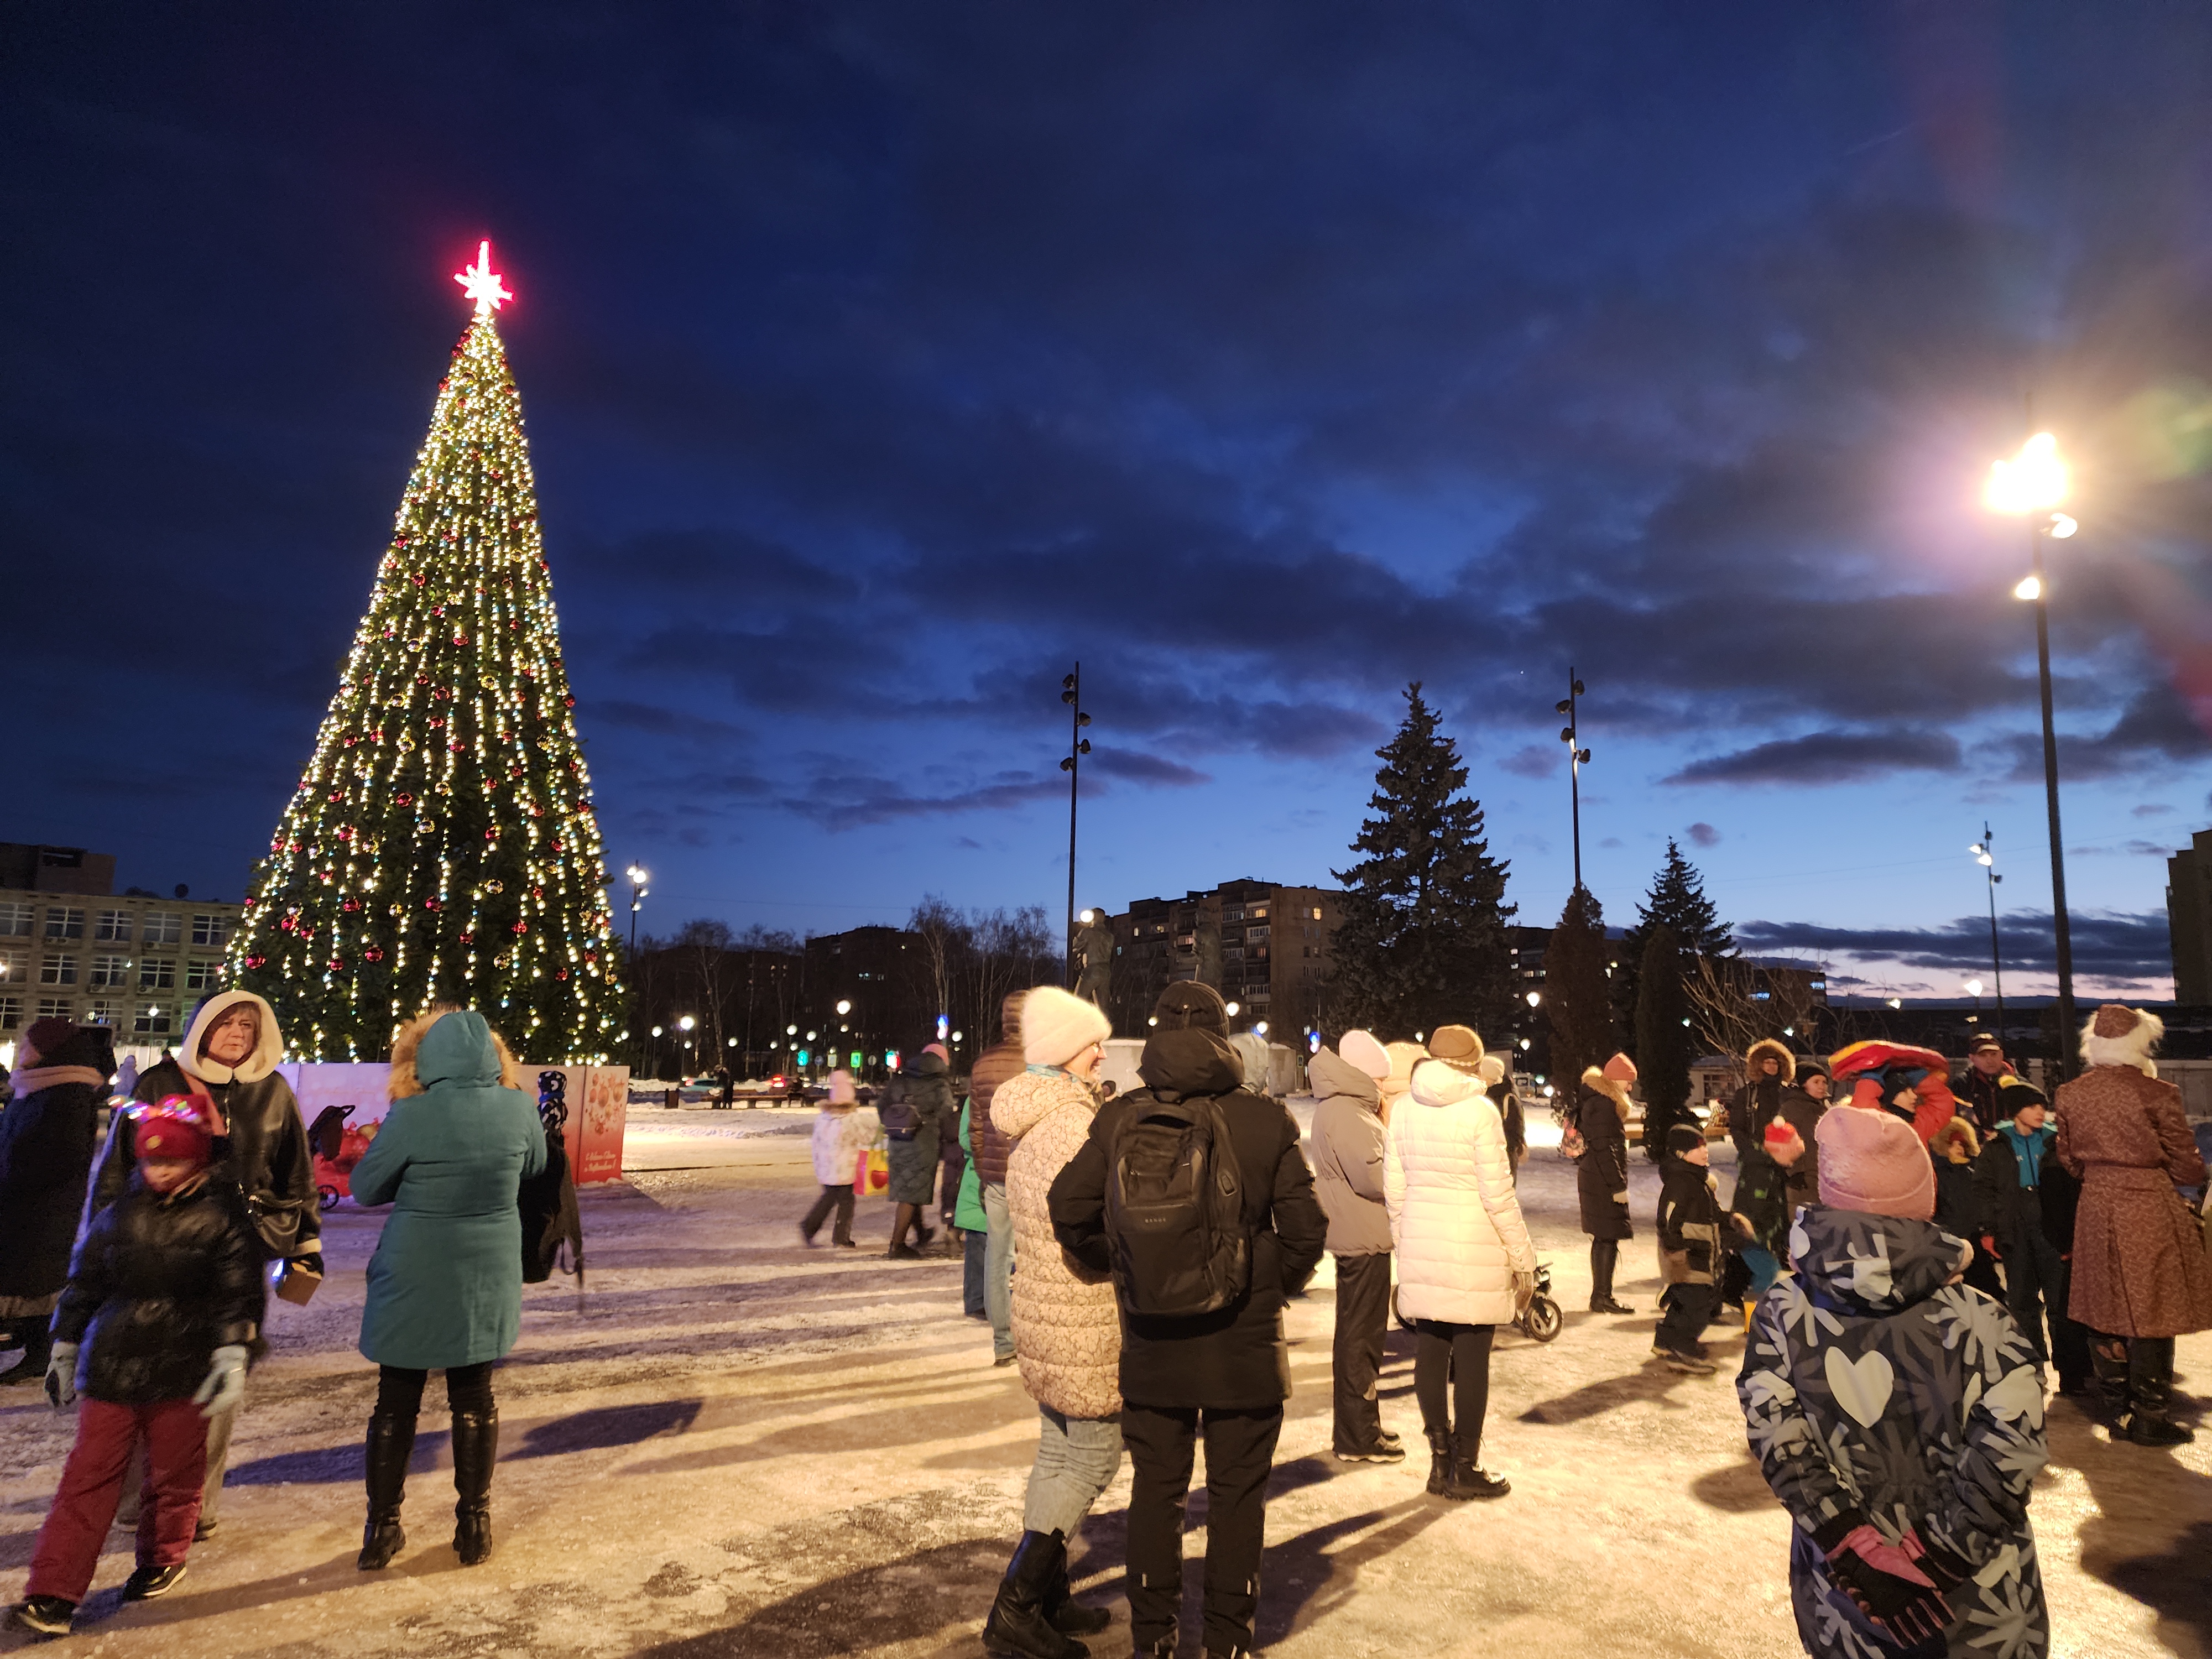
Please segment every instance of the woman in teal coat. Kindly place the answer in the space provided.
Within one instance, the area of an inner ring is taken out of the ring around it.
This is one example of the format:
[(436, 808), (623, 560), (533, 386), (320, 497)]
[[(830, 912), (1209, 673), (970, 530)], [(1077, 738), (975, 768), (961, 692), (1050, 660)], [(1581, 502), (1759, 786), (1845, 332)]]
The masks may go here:
[(455, 1547), (464, 1565), (476, 1565), (489, 1556), (489, 1491), (496, 1454), (498, 1421), (490, 1368), (512, 1348), (519, 1333), (522, 1273), (519, 1183), (544, 1167), (547, 1141), (532, 1097), (519, 1088), (519, 1070), (497, 1035), (476, 1012), (434, 1008), (404, 1029), (394, 1046), (390, 1080), (391, 1110), (351, 1177), (352, 1197), (363, 1205), (394, 1204), (370, 1263), (359, 1351), (381, 1367), (378, 1398), (368, 1430), (368, 1518), (358, 1565), (367, 1571), (385, 1568), (405, 1541), (399, 1521), (406, 1469), (428, 1370), (445, 1370), (457, 1492)]

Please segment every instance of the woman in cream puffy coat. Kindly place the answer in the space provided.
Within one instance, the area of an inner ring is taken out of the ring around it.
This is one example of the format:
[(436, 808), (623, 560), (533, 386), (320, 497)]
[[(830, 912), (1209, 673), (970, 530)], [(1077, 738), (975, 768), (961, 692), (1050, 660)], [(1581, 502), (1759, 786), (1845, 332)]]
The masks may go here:
[[(1510, 1322), (1534, 1280), (1534, 1251), (1516, 1200), (1502, 1120), (1473, 1076), (1433, 1060), (1413, 1068), (1409, 1093), (1392, 1117), (1386, 1143), (1385, 1199), (1399, 1265), (1398, 1309), (1417, 1333), (1416, 1389), (1433, 1458), (1428, 1490), (1452, 1498), (1503, 1496), (1509, 1483), (1480, 1470), (1477, 1460), (1486, 1407), (1489, 1356), (1495, 1326)], [(1447, 1377), (1454, 1411), (1447, 1415)]]

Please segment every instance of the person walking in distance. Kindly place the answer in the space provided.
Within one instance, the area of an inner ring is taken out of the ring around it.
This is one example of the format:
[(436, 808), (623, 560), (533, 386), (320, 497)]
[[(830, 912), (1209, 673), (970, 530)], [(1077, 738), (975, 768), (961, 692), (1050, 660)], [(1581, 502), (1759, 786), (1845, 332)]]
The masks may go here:
[(969, 1075), (971, 1142), (988, 1233), (984, 1267), (984, 1304), (992, 1332), (994, 1363), (1001, 1367), (1014, 1364), (1015, 1350), (1011, 1328), (1011, 1280), (1015, 1260), (1016, 1237), (1006, 1193), (1006, 1169), (1012, 1142), (994, 1126), (991, 1110), (996, 1088), (1024, 1070), (1020, 1013), (1026, 990), (1009, 994), (1002, 1002), (1000, 1040), (979, 1055)]
[(857, 1109), (857, 1095), (850, 1073), (842, 1069), (830, 1073), (827, 1093), (812, 1127), (811, 1146), (815, 1176), (823, 1189), (799, 1225), (803, 1243), (811, 1248), (821, 1225), (835, 1213), (832, 1245), (857, 1249), (851, 1230), (855, 1200), (858, 1159), (870, 1137)]
[(1652, 1353), (1675, 1372), (1709, 1376), (1717, 1368), (1707, 1357), (1699, 1335), (1719, 1307), (1722, 1212), (1710, 1166), (1710, 1152), (1702, 1130), (1695, 1125), (1677, 1123), (1664, 1131), (1661, 1164), (1662, 1189), (1656, 1218), (1661, 1267), (1662, 1316), (1655, 1333)]
[(1621, 1243), (1633, 1237), (1630, 1216), (1626, 1127), (1632, 1108), (1629, 1087), (1638, 1074), (1633, 1062), (1624, 1054), (1616, 1054), (1602, 1066), (1585, 1069), (1572, 1124), (1585, 1146), (1577, 1165), (1577, 1193), (1582, 1230), (1590, 1237), (1591, 1291), (1589, 1311), (1625, 1316), (1635, 1309), (1617, 1300), (1613, 1291)]
[(1122, 1446), (1118, 1369), (1121, 1328), (1109, 1273), (1070, 1259), (1054, 1240), (1048, 1197), (1055, 1179), (1086, 1142), (1097, 1109), (1093, 1088), (1111, 1024), (1096, 1005), (1055, 988), (1042, 986), (1030, 993), (1023, 1010), (1024, 1071), (995, 1086), (991, 1103), (995, 1123), (1012, 1143), (1006, 1165), (1006, 1191), (1024, 1265), (1013, 1287), (1012, 1329), (1024, 1385), (1039, 1406), (1039, 1439), (1024, 1504), (1024, 1529), (984, 1626), (983, 1646), (996, 1659), (1080, 1659), (1088, 1650), (1075, 1637), (1104, 1631), (1111, 1616), (1072, 1601), (1066, 1543), (1120, 1467)]
[[(890, 1197), (896, 1208), (887, 1255), (894, 1259), (918, 1259), (934, 1238), (934, 1230), (927, 1224), (927, 1214), (935, 1194), (940, 1164), (939, 1138), (954, 1131), (957, 1115), (951, 1089), (947, 1050), (942, 1043), (932, 1042), (888, 1085), (876, 1107), (887, 1143)], [(910, 1228), (915, 1243), (904, 1242)]]
[(2056, 1158), (2082, 1184), (2075, 1226), (2069, 1312), (2091, 1330), (2093, 1368), (2118, 1432), (2141, 1446), (2166, 1447), (2191, 1442), (2192, 1431), (2172, 1419), (2172, 1398), (2174, 1337), (2212, 1328), (2212, 1270), (2197, 1224), (2174, 1188), (2205, 1183), (2207, 1166), (2193, 1139), (2176, 1085), (2156, 1079), (2154, 1054), (2165, 1028), (2156, 1016), (2107, 1003), (2087, 1023), (2081, 1036), (2082, 1074), (2061, 1085), (2057, 1093)]
[(1202, 1646), (1210, 1656), (1248, 1655), (1259, 1603), (1267, 1481), (1291, 1387), (1283, 1308), (1306, 1284), (1326, 1247), (1327, 1224), (1290, 1111), (1246, 1086), (1218, 992), (1198, 981), (1176, 981), (1160, 994), (1139, 1069), (1144, 1085), (1100, 1108), (1085, 1144), (1054, 1183), (1050, 1200), (1056, 1238), (1091, 1270), (1112, 1271), (1124, 1331), (1119, 1376), (1133, 1482), (1127, 1510), (1127, 1587), (1136, 1653), (1173, 1654), (1181, 1607), (1184, 1508), (1199, 1436), (1205, 1437), (1208, 1504)]
[(1409, 1092), (1389, 1127), (1384, 1177), (1387, 1207), (1400, 1265), (1399, 1310), (1417, 1334), (1415, 1387), (1431, 1456), (1428, 1491), (1450, 1499), (1495, 1498), (1510, 1492), (1510, 1482), (1481, 1469), (1479, 1460), (1486, 1413), (1490, 1355), (1497, 1326), (1511, 1322), (1534, 1293), (1536, 1260), (1517, 1198), (1501, 1118), (1469, 1071), (1439, 1059), (1415, 1066)]
[(456, 1526), (453, 1543), (463, 1566), (479, 1565), (492, 1553), (489, 1499), (497, 1453), (499, 1421), (491, 1373), (519, 1337), (523, 1267), (520, 1183), (544, 1168), (548, 1147), (534, 1097), (520, 1087), (520, 1073), (504, 1043), (478, 1012), (434, 1006), (403, 1028), (394, 1043), (387, 1086), (392, 1107), (350, 1178), (354, 1199), (364, 1206), (392, 1204), (369, 1264), (358, 1351), (379, 1368), (377, 1397), (366, 1434), (368, 1515), (357, 1566), (366, 1571), (385, 1569), (405, 1542), (400, 1520), (406, 1474), (428, 1371), (442, 1370), (451, 1420)]
[(1314, 1054), (1307, 1069), (1316, 1102), (1311, 1133), (1316, 1194), (1328, 1219), (1328, 1246), (1335, 1265), (1334, 1452), (1340, 1461), (1400, 1462), (1405, 1457), (1402, 1443), (1381, 1424), (1377, 1383), (1389, 1316), (1392, 1237), (1383, 1194), (1384, 1127), (1380, 1117), (1378, 1079), (1389, 1073), (1389, 1056), (1370, 1033), (1347, 1032), (1336, 1050), (1322, 1048)]
[(13, 1609), (17, 1624), (43, 1635), (65, 1634), (89, 1587), (137, 1440), (147, 1446), (147, 1490), (137, 1520), (137, 1566), (123, 1589), (125, 1601), (163, 1596), (185, 1572), (208, 1455), (207, 1421), (241, 1394), (251, 1338), (259, 1312), (258, 1251), (235, 1190), (209, 1178), (213, 1137), (200, 1100), (175, 1097), (131, 1110), (134, 1170), (125, 1191), (92, 1218), (80, 1241), (54, 1316), (46, 1389), (57, 1411), (78, 1401), (76, 1434), (51, 1511), (37, 1538), (25, 1599)]

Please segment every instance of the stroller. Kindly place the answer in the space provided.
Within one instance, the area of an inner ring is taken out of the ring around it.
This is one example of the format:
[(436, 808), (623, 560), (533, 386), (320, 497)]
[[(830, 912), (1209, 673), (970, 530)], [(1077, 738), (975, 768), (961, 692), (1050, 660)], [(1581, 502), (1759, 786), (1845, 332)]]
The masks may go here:
[(357, 1108), (355, 1104), (329, 1106), (319, 1112), (307, 1135), (313, 1155), (313, 1176), (321, 1210), (331, 1210), (341, 1198), (350, 1196), (350, 1176), (374, 1138), (375, 1127), (351, 1127), (346, 1121)]
[(1540, 1260), (1534, 1271), (1535, 1290), (1527, 1307), (1513, 1320), (1514, 1326), (1534, 1340), (1546, 1344), (1557, 1338), (1563, 1328), (1563, 1314), (1553, 1294), (1550, 1265)]

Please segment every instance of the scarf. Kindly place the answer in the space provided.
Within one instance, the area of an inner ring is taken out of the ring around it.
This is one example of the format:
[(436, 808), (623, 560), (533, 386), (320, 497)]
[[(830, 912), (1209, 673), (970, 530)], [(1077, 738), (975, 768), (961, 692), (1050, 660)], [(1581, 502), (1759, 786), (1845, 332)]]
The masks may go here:
[(90, 1066), (64, 1065), (18, 1070), (11, 1076), (11, 1091), (14, 1097), (20, 1099), (47, 1088), (63, 1085), (82, 1085), (104, 1088), (108, 1079)]

